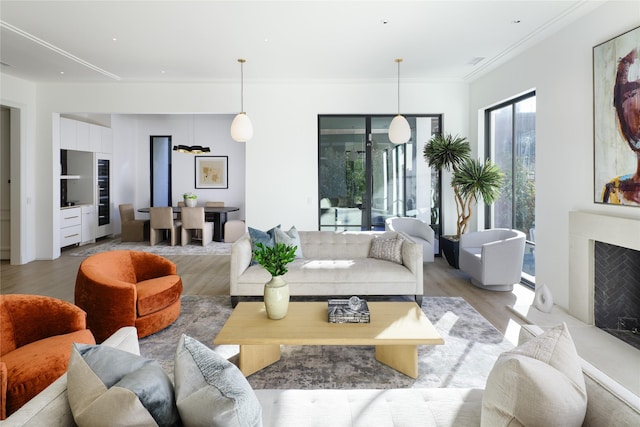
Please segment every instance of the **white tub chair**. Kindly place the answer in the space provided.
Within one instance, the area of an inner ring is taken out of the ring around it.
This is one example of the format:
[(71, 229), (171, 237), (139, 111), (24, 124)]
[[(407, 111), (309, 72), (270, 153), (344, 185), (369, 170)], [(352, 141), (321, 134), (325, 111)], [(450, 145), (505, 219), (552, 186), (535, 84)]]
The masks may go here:
[(420, 219), (409, 217), (393, 217), (385, 219), (385, 229), (391, 231), (402, 232), (406, 234), (415, 241), (423, 246), (423, 262), (434, 262), (434, 232), (431, 227)]
[(496, 291), (511, 291), (514, 284), (519, 283), (521, 278), (525, 243), (525, 234), (517, 230), (496, 228), (482, 231), (465, 233), (461, 236), (459, 244), (459, 269), (471, 276), (471, 283), (480, 288)]

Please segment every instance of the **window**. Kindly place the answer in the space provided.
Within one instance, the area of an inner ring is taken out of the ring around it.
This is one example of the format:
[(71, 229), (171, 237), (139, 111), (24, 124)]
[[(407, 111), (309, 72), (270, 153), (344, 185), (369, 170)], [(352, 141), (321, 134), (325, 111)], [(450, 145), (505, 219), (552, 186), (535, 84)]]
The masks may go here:
[(424, 161), (422, 152), (424, 143), (441, 130), (441, 115), (406, 116), (412, 129), (412, 137), (406, 144), (394, 145), (388, 140), (388, 128), (393, 116), (363, 116), (323, 115), (318, 117), (319, 205), (319, 230), (383, 230), (387, 218), (395, 216), (416, 217), (431, 225), (439, 236), (440, 188), (440, 176), (438, 171), (432, 171)]
[(528, 235), (523, 266), (523, 282), (531, 284), (535, 283), (535, 149), (536, 135), (535, 131), (536, 105), (535, 91), (486, 110), (485, 115), (487, 134), (487, 153), (505, 174), (505, 180), (500, 199), (492, 206), (487, 208), (486, 227), (498, 227), (518, 229)]

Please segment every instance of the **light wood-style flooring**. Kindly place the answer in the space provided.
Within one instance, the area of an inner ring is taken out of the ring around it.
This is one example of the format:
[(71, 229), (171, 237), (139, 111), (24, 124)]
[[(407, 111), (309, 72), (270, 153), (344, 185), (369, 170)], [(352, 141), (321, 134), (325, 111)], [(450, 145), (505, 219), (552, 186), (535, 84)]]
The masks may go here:
[[(457, 296), (462, 297), (504, 334), (511, 335), (518, 332), (511, 330), (523, 322), (505, 306), (519, 304), (530, 304), (533, 298), (533, 292), (523, 286), (517, 285), (512, 292), (497, 292), (482, 290), (471, 285), (466, 274), (449, 266), (444, 258), (436, 258), (436, 262), (424, 264), (424, 296)], [(45, 295), (73, 302), (75, 280), (78, 268), (84, 258), (70, 255), (71, 250), (62, 251), (61, 257), (55, 260), (44, 260), (34, 261), (24, 265), (10, 265), (8, 261), (0, 262), (0, 290), (1, 294), (22, 293)], [(229, 291), (229, 256), (212, 255), (208, 256), (166, 256), (177, 264), (178, 274), (182, 276), (184, 288), (183, 295), (226, 295)]]

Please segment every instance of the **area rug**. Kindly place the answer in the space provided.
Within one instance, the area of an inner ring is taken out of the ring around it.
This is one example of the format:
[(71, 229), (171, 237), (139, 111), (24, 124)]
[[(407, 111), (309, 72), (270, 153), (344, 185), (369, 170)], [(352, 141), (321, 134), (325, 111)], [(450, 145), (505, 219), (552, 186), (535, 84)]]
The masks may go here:
[(183, 246), (171, 246), (165, 241), (152, 246), (147, 242), (123, 242), (118, 238), (106, 242), (80, 248), (69, 253), (72, 256), (89, 256), (97, 253), (114, 250), (132, 250), (149, 252), (164, 256), (179, 255), (230, 255), (231, 243), (213, 242), (203, 246), (198, 243), (193, 243)]
[[(484, 388), (488, 374), (500, 353), (513, 348), (512, 344), (471, 306), (461, 297), (424, 297), (422, 309), (444, 339), (445, 345), (419, 347), (419, 378), (412, 379), (376, 361), (374, 355), (374, 347), (364, 346), (282, 346), (280, 361), (248, 377), (249, 383), (256, 389), (320, 389), (369, 388), (373, 389), (453, 387), (458, 388)], [(196, 339), (218, 352), (233, 362), (237, 362), (238, 346), (227, 345), (216, 346), (211, 343), (232, 311), (229, 296), (182, 296), (182, 313), (175, 323), (164, 330), (140, 340), (141, 354), (159, 361), (168, 374), (173, 378), (173, 361), (178, 340), (183, 333)]]

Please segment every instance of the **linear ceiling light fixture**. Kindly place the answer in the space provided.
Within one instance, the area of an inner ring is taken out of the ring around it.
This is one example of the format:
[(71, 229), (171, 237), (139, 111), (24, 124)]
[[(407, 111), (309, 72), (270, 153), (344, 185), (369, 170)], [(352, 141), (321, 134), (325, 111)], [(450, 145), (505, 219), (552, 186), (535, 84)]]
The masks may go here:
[(69, 59), (81, 65), (115, 80), (120, 81), (121, 77), (115, 74), (105, 70), (68, 52), (29, 33), (4, 21), (0, 21), (0, 27), (4, 28), (17, 34), (52, 51)]
[(230, 133), (233, 140), (239, 142), (248, 142), (253, 136), (253, 127), (250, 119), (244, 110), (243, 97), (244, 92), (243, 89), (243, 66), (246, 61), (245, 59), (237, 59), (241, 66), (241, 111), (234, 119), (231, 125)]
[(411, 134), (411, 129), (409, 124), (405, 117), (400, 114), (400, 64), (404, 59), (399, 58), (394, 60), (398, 64), (397, 81), (398, 107), (398, 114), (393, 119), (389, 127), (389, 139), (394, 144), (403, 144), (409, 141)]
[(200, 154), (207, 153), (211, 152), (209, 147), (205, 147), (198, 145), (189, 146), (185, 145), (177, 145), (173, 147), (173, 151), (176, 151), (181, 153), (192, 154)]
[[(181, 153), (190, 154), (196, 154), (194, 155), (208, 153), (211, 151), (209, 147), (204, 147), (200, 145), (194, 145), (190, 146), (186, 145), (177, 145), (173, 147), (173, 151), (176, 151)], [(195, 122), (195, 115), (191, 115), (192, 123), (192, 128), (191, 141), (194, 142), (196, 141)]]

